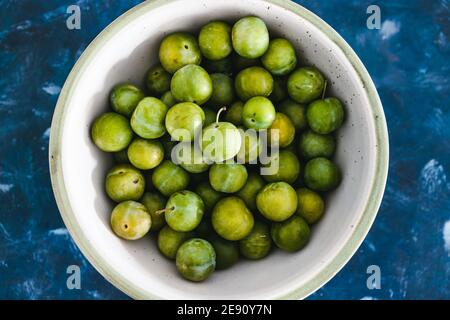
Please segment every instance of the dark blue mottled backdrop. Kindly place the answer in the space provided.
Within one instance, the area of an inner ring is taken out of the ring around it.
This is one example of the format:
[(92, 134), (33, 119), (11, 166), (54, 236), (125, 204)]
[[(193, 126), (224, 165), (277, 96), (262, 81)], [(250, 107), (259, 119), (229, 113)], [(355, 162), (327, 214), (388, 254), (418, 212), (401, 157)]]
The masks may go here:
[[(449, 0), (305, 1), (299, 2), (331, 24), (353, 47), (367, 67), (375, 82), (384, 105), (389, 127), (391, 152), (389, 181), (379, 215), (364, 244), (341, 272), (323, 288), (314, 294), (310, 299), (387, 299), (450, 298), (450, 39), (450, 4)], [(51, 118), (58, 95), (67, 75), (77, 59), (92, 39), (116, 17), (141, 1), (135, 0), (55, 0), (49, 1), (27, 0), (0, 0), (0, 293), (0, 298), (25, 299), (124, 299), (128, 298), (102, 278), (84, 258), (72, 241), (60, 218), (51, 190), (47, 157)], [(78, 3), (82, 11), (82, 30), (70, 31), (65, 27), (67, 6)], [(72, 264), (81, 265), (82, 289), (70, 291), (66, 287), (66, 267)], [(380, 30), (367, 30), (366, 25), (366, 8), (371, 4), (380, 5), (383, 25)], [(368, 290), (366, 286), (366, 267), (373, 264), (380, 265), (382, 274), (381, 290)]]

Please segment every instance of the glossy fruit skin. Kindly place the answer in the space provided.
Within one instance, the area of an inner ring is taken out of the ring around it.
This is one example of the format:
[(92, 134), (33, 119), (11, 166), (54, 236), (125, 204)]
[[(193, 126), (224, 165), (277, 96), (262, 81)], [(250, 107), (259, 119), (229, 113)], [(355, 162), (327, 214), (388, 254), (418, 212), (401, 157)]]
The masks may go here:
[(338, 99), (334, 98), (327, 98), (323, 100), (317, 100), (312, 103), (308, 106), (306, 115), (308, 123), (311, 129), (315, 132), (321, 134), (328, 134), (340, 128), (343, 122), (344, 118), (344, 111), (343, 107), (341, 103)]
[(239, 246), (241, 254), (247, 259), (256, 260), (262, 259), (268, 255), (270, 251), (272, 242), (269, 227), (265, 224), (259, 221), (256, 221), (251, 232), (248, 236), (243, 239), (239, 241)]
[(269, 144), (273, 146), (277, 145), (281, 148), (284, 148), (290, 145), (293, 141), (295, 137), (296, 130), (292, 122), (287, 115), (283, 114), (284, 113), (277, 112), (274, 120), (269, 128), (269, 135), (268, 133)]
[(254, 223), (254, 219), (252, 214), (246, 206), (243, 200), (234, 196), (221, 199), (216, 205), (213, 210), (211, 219), (214, 230), (216, 231), (218, 235), (227, 240), (234, 241), (240, 240), (246, 237), (252, 230)]
[(253, 97), (245, 103), (243, 109), (242, 113), (242, 117), (243, 123), (246, 128), (257, 130), (265, 129), (269, 128), (272, 124), (276, 117), (276, 112), (274, 107), (271, 101), (264, 97)]
[(233, 50), (231, 40), (231, 27), (227, 23), (220, 21), (214, 21), (207, 24), (202, 27), (199, 34), (198, 41), (201, 52), (206, 59), (214, 60), (218, 60), (223, 59), (230, 55)]
[(299, 154), (305, 159), (310, 159), (318, 157), (323, 157), (330, 158), (334, 154), (336, 146), (335, 138), (331, 135), (321, 135), (310, 130), (301, 134), (299, 141)]
[(111, 106), (114, 111), (127, 117), (130, 117), (138, 104), (145, 96), (143, 92), (139, 88), (132, 84), (128, 83), (124, 83), (115, 86), (112, 90), (110, 96), (110, 102)]
[(206, 108), (203, 110), (205, 114), (205, 119), (203, 125), (204, 128), (208, 127), (210, 125), (216, 121), (216, 117), (217, 113), (212, 110), (208, 108)]
[(257, 159), (260, 154), (263, 147), (263, 143), (259, 138), (257, 132), (253, 130), (245, 130), (239, 127), (239, 131), (241, 135), (241, 147), (239, 153), (236, 155), (238, 163), (245, 164), (243, 163), (257, 164)]
[(232, 60), (231, 55), (227, 57), (219, 60), (212, 60), (204, 59), (203, 62), (203, 66), (210, 74), (215, 73), (222, 73), (231, 76), (233, 72)]
[(220, 73), (215, 73), (210, 76), (212, 81), (213, 87), (213, 92), (211, 97), (207, 104), (213, 108), (217, 110), (225, 106), (227, 107), (231, 105), (235, 99), (234, 88), (234, 84), (232, 79), (228, 75)]
[(148, 140), (140, 138), (135, 138), (128, 148), (128, 158), (132, 165), (139, 169), (144, 170), (148, 170), (156, 167), (163, 161), (164, 157), (164, 152), (163, 145), (159, 141), (155, 140)]
[(162, 42), (159, 49), (159, 59), (165, 70), (172, 74), (181, 68), (189, 64), (194, 64), (199, 65), (201, 62), (201, 53), (196, 38), (189, 33), (175, 32), (165, 37)]
[(130, 127), (129, 122), (125, 117), (117, 113), (112, 112), (108, 112), (102, 114), (94, 120), (91, 130), (91, 138), (96, 146), (103, 151), (108, 152), (116, 152), (127, 148), (133, 138), (133, 132)]
[(168, 226), (166, 225), (159, 231), (157, 241), (158, 247), (160, 252), (166, 257), (173, 260), (176, 258), (177, 251), (182, 244), (193, 237), (193, 232), (178, 232), (173, 230)]
[(118, 204), (113, 210), (111, 216), (111, 226), (115, 234), (120, 237), (127, 240), (136, 240), (145, 236), (150, 229), (152, 224), (151, 217), (145, 206), (138, 202), (132, 201), (126, 201)]
[(209, 177), (210, 183), (214, 190), (225, 193), (233, 193), (238, 191), (245, 185), (248, 175), (247, 170), (245, 166), (241, 164), (233, 163), (228, 164), (226, 163), (216, 163), (211, 166), (209, 173)]
[(283, 181), (292, 184), (296, 181), (299, 176), (301, 168), (300, 163), (296, 155), (292, 152), (288, 150), (280, 150), (278, 153), (274, 154), (269, 157), (270, 161), (268, 165), (263, 165), (263, 167), (276, 166), (278, 160), (278, 170), (275, 170), (274, 173), (266, 174), (262, 176), (266, 181), (270, 182), (274, 182)]
[(161, 95), (169, 90), (170, 90), (171, 74), (166, 71), (160, 64), (158, 64), (151, 67), (148, 71), (146, 77), (146, 85), (148, 89), (152, 95)]
[(252, 59), (261, 57), (267, 50), (269, 46), (269, 33), (265, 24), (264, 21), (256, 17), (250, 16), (242, 18), (235, 23), (232, 29), (232, 42), (234, 50), (241, 56), (247, 58)]
[(334, 163), (327, 159), (322, 157), (318, 157), (320, 158), (315, 158), (307, 162), (305, 169), (304, 178), (306, 186), (311, 189), (316, 191), (320, 191), (324, 192), (333, 190), (340, 184), (341, 180), (341, 174), (340, 170)]
[(239, 101), (238, 101), (234, 103), (226, 110), (225, 119), (228, 122), (230, 122), (236, 126), (238, 126), (242, 125), (242, 117), (243, 103)]
[(121, 202), (129, 200), (139, 200), (143, 194), (145, 189), (145, 180), (141, 172), (130, 165), (126, 164), (117, 165), (111, 168), (107, 174), (105, 182), (105, 188), (106, 192), (111, 199), (116, 202)]
[(113, 153), (113, 156), (116, 164), (129, 164), (130, 162), (128, 158), (127, 149), (123, 149), (123, 150)]
[(325, 204), (321, 196), (317, 193), (313, 191), (306, 188), (300, 188), (295, 192), (297, 192), (298, 202), (297, 214), (301, 216), (309, 225), (313, 224), (319, 220), (322, 216), (324, 212), (325, 208)]
[(280, 104), (282, 105), (279, 105), (278, 110), (288, 116), (295, 128), (295, 129), (299, 131), (304, 129), (307, 127), (306, 112), (306, 107), (303, 105), (295, 102), (289, 99), (287, 99)]
[(202, 199), (204, 203), (205, 207), (205, 213), (210, 215), (214, 207), (217, 203), (224, 195), (221, 193), (212, 188), (209, 182), (205, 181), (201, 183), (196, 187), (195, 191)]
[(176, 166), (173, 162), (169, 160), (165, 160), (157, 167), (153, 170), (152, 177), (152, 183), (157, 190), (167, 197), (171, 195), (176, 192), (186, 189), (189, 183), (189, 175), (182, 167)]
[(202, 108), (200, 108), (197, 104), (190, 102), (182, 102), (184, 103), (179, 103), (170, 108), (166, 115), (165, 122), (167, 130), (174, 140), (187, 142), (192, 141), (197, 133), (201, 131), (205, 118), (205, 114)]
[(210, 99), (213, 92), (213, 84), (211, 78), (207, 72), (201, 66), (190, 64), (183, 67), (176, 72), (175, 73), (172, 78), (170, 88), (175, 99), (181, 102), (192, 102), (196, 104), (201, 105)]
[(274, 75), (279, 76), (287, 75), (294, 70), (297, 64), (297, 59), (295, 50), (293, 46), (287, 39), (281, 38), (277, 38), (270, 41), (268, 49), (262, 57), (261, 56), (261, 61), (264, 67), (268, 70)]
[(228, 241), (221, 238), (217, 236), (213, 236), (209, 239), (215, 251), (216, 255), (216, 270), (223, 270), (231, 267), (238, 261), (239, 257), (239, 249), (237, 243), (232, 241)]
[(298, 202), (297, 195), (294, 189), (290, 185), (285, 182), (276, 182), (266, 185), (258, 194), (256, 200), (257, 208), (264, 217), (272, 221), (278, 222), (286, 220), (294, 214), (297, 208)]
[(134, 132), (141, 137), (147, 139), (156, 139), (164, 135), (166, 131), (164, 124), (164, 119), (165, 119), (168, 108), (162, 101), (156, 98), (151, 97), (147, 97), (140, 101), (133, 114), (131, 118), (131, 126)]
[(146, 192), (142, 197), (139, 202), (143, 204), (147, 209), (151, 217), (152, 224), (150, 231), (159, 231), (165, 224), (165, 218), (163, 213), (155, 213), (159, 210), (164, 209), (166, 204), (166, 200), (163, 196), (158, 193), (154, 192)]
[(238, 73), (235, 79), (235, 89), (237, 94), (242, 101), (246, 101), (253, 97), (260, 96), (264, 97), (268, 97), (272, 93), (274, 82), (272, 75), (268, 71), (260, 67), (256, 66), (254, 67), (250, 67), (243, 70)]
[(268, 98), (274, 103), (278, 103), (283, 100), (288, 96), (286, 87), (287, 85), (287, 80), (283, 78), (278, 77), (274, 77), (273, 89), (271, 93)]
[(216, 254), (212, 245), (208, 241), (198, 238), (194, 238), (184, 242), (177, 251), (176, 260), (176, 266), (181, 275), (188, 280), (196, 282), (203, 281), (209, 277), (214, 272), (216, 265)]
[(237, 194), (245, 203), (248, 208), (254, 212), (257, 210), (256, 202), (256, 198), (257, 194), (261, 191), (265, 184), (264, 180), (257, 174), (252, 172), (248, 176), (247, 180), (245, 184), (237, 193)]
[(199, 196), (193, 192), (187, 190), (183, 190), (172, 194), (167, 202), (166, 207), (165, 218), (167, 223), (173, 230), (181, 232), (186, 232), (194, 230), (198, 226), (202, 219), (204, 214), (204, 203), (200, 196)]
[(233, 158), (239, 151), (241, 147), (241, 136), (238, 129), (232, 124), (228, 122), (215, 122), (203, 129), (201, 143), (201, 147), (205, 160), (209, 163), (221, 162)]
[(287, 84), (288, 92), (291, 98), (295, 101), (299, 103), (308, 103), (320, 97), (324, 89), (325, 81), (323, 76), (318, 69), (311, 67), (303, 67), (297, 69), (293, 72), (289, 76)]
[(298, 251), (304, 247), (307, 243), (309, 239), (310, 235), (310, 229), (308, 225), (302, 217), (295, 215), (289, 219), (285, 221), (273, 224), (271, 231), (271, 235), (273, 240), (277, 247), (285, 251), (290, 252), (294, 252)]
[(177, 101), (171, 92), (172, 91), (167, 91), (162, 95), (160, 100), (169, 108), (178, 103), (177, 102)]
[(187, 171), (191, 173), (200, 173), (204, 172), (208, 170), (209, 166), (204, 160), (200, 148), (196, 147), (194, 143), (186, 142), (180, 142), (174, 147), (174, 151), (176, 156), (174, 162), (182, 167)]

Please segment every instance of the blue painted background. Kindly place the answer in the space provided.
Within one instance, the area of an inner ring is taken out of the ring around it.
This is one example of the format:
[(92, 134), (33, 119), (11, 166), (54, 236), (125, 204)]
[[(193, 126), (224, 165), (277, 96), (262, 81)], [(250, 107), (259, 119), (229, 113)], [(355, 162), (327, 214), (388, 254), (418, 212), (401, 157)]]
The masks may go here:
[[(391, 153), (389, 181), (379, 215), (365, 242), (344, 269), (322, 289), (312, 295), (311, 299), (414, 299), (427, 298), (450, 299), (450, 28), (450, 0), (324, 1), (304, 1), (299, 2), (331, 24), (351, 45), (364, 62), (373, 78), (383, 102), (389, 126)], [(51, 190), (47, 157), (51, 118), (58, 95), (67, 75), (77, 59), (92, 39), (116, 17), (141, 1), (134, 0), (56, 0), (48, 1), (26, 0), (0, 0), (0, 277), (0, 298), (21, 299), (127, 299), (124, 295), (102, 278), (84, 258), (72, 241), (60, 218)], [(77, 3), (82, 9), (82, 31), (70, 31), (65, 27), (66, 7)], [(66, 267), (72, 264), (80, 265), (82, 274), (82, 290), (69, 291), (66, 287)], [(380, 5), (383, 24), (381, 30), (367, 30), (366, 25), (366, 8), (371, 4)], [(373, 264), (379, 265), (382, 273), (381, 290), (368, 290), (366, 286), (366, 267)]]

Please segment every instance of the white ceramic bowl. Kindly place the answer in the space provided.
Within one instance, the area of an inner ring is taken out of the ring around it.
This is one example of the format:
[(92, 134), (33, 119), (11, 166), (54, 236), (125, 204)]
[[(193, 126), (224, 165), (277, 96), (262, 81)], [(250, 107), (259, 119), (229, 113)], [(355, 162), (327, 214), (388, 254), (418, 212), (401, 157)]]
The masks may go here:
[[(102, 32), (85, 51), (71, 72), (61, 93), (53, 119), (50, 144), (50, 163), (53, 189), (63, 219), (74, 240), (87, 258), (102, 275), (118, 288), (133, 298), (202, 299), (253, 299), (304, 298), (322, 286), (343, 267), (360, 245), (374, 220), (381, 201), (387, 175), (388, 161), (388, 140), (385, 119), (380, 101), (371, 79), (360, 60), (344, 40), (328, 25), (312, 13), (290, 1), (278, 0), (158, 0), (144, 2), (121, 16)], [(229, 270), (217, 272), (204, 283), (193, 283), (180, 278), (173, 263), (163, 258), (152, 241), (147, 238), (134, 242), (120, 240), (111, 231), (109, 221), (112, 205), (102, 189), (105, 173), (112, 163), (111, 159), (97, 149), (90, 140), (89, 129), (94, 118), (108, 109), (108, 93), (115, 83), (126, 81), (142, 83), (145, 72), (156, 60), (159, 43), (164, 35), (177, 30), (198, 30), (200, 26), (213, 19), (235, 20), (245, 15), (256, 15), (265, 20), (272, 34), (287, 37), (297, 47), (301, 63), (317, 65), (329, 79), (332, 93), (346, 103), (346, 121), (339, 133), (336, 159), (343, 172), (343, 184), (327, 198), (327, 211), (323, 219), (314, 227), (311, 240), (304, 250), (295, 254), (287, 254), (278, 250), (262, 261), (256, 262), (242, 261)]]

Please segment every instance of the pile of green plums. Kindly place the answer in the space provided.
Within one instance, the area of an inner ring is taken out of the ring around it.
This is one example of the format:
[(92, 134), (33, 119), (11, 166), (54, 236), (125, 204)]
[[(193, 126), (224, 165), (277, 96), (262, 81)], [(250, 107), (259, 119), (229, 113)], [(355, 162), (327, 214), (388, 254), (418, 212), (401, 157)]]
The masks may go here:
[[(217, 269), (230, 268), (241, 257), (251, 260), (263, 259), (276, 247), (287, 252), (298, 252), (308, 243), (311, 228), (325, 213), (324, 195), (338, 186), (341, 180), (341, 170), (331, 161), (336, 149), (335, 131), (344, 123), (344, 107), (336, 97), (326, 97), (327, 81), (317, 67), (301, 66), (301, 60), (291, 42), (284, 38), (271, 38), (264, 22), (259, 17), (247, 16), (231, 25), (221, 21), (213, 21), (203, 26), (197, 35), (181, 32), (167, 34), (159, 46), (159, 61), (147, 71), (144, 90), (131, 83), (122, 83), (114, 86), (110, 94), (111, 110), (98, 116), (91, 126), (91, 138), (98, 148), (113, 155), (116, 163), (106, 174), (105, 191), (116, 204), (111, 214), (111, 227), (116, 235), (127, 240), (136, 240), (153, 233), (160, 251), (165, 257), (176, 261), (176, 268), (183, 277), (192, 281), (203, 281)], [(260, 157), (263, 147), (259, 136), (247, 134), (247, 128), (259, 133), (265, 132), (270, 147), (275, 147), (264, 160)], [(183, 154), (181, 161), (173, 156)], [(277, 164), (274, 170), (269, 170), (272, 164)]]

